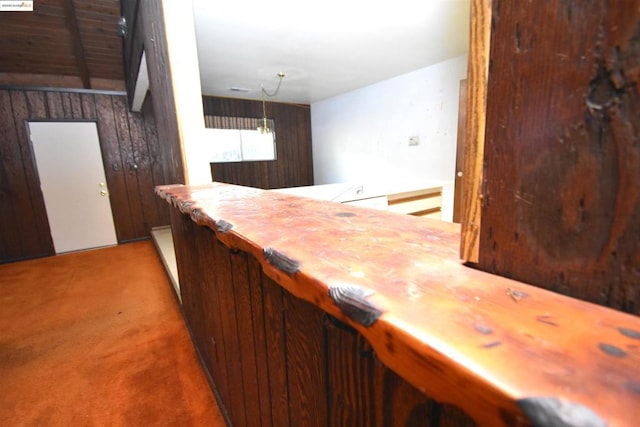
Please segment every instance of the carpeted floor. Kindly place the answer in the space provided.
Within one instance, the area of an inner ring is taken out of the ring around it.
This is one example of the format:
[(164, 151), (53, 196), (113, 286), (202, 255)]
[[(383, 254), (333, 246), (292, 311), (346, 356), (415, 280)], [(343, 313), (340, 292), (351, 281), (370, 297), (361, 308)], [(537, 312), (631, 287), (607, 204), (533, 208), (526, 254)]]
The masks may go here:
[(197, 358), (168, 280), (152, 243), (145, 241), (112, 247), (10, 264), (0, 265), (0, 426), (191, 426), (220, 426), (225, 425)]

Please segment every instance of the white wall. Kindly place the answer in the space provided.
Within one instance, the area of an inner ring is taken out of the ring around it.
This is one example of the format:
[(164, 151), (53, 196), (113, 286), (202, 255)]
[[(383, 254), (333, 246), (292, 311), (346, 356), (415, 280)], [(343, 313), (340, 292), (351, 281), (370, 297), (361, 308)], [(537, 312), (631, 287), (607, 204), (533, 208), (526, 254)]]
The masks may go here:
[[(364, 183), (368, 191), (394, 192), (415, 189), (441, 182), (452, 183), (454, 179), (459, 95), (459, 82), (467, 75), (467, 54), (425, 68), (312, 104), (311, 109), (314, 177), (315, 185), (342, 182)], [(453, 191), (445, 191), (443, 205), (443, 219), (450, 219), (453, 202)], [(419, 145), (410, 147), (408, 141), (411, 136), (419, 136)]]

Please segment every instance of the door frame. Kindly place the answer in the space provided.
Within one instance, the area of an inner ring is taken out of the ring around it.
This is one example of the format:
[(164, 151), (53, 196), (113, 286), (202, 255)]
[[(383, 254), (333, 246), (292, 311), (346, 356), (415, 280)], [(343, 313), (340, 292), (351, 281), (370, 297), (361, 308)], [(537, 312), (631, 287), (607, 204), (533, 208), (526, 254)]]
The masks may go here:
[(34, 167), (36, 183), (41, 198), (45, 207), (45, 216), (47, 220), (47, 225), (48, 237), (53, 255), (58, 254), (55, 247), (55, 243), (51, 231), (51, 227), (49, 217), (46, 211), (46, 204), (42, 190), (42, 184), (34, 147), (31, 135), (30, 123), (94, 123), (98, 142), (102, 167), (108, 195), (112, 220), (116, 243), (119, 244), (120, 242), (113, 212), (112, 200), (110, 191), (111, 185), (107, 171), (103, 149), (102, 139), (100, 133), (100, 127), (97, 119), (75, 118), (28, 118), (24, 120), (24, 126), (26, 130), (26, 138), (30, 151), (30, 159)]
[(458, 116), (457, 139), (456, 158), (454, 184), (453, 222), (458, 223), (462, 222), (462, 204), (463, 182), (462, 178), (464, 174), (463, 169), (465, 161), (466, 147), (467, 98), (467, 90), (468, 80), (465, 78), (460, 80), (459, 85), (459, 101)]

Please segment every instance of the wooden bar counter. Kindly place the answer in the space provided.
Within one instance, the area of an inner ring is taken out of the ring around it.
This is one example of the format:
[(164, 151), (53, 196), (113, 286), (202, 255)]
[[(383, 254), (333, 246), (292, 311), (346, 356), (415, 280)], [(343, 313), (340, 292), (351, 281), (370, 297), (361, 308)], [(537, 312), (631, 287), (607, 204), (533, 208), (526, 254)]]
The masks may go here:
[(637, 426), (640, 421), (640, 318), (469, 268), (459, 261), (460, 230), (454, 224), (225, 184), (213, 183), (199, 186), (170, 185), (157, 187), (155, 192), (173, 206), (171, 217), (184, 312), (197, 348), (230, 423), (236, 426), (271, 425), (417, 426), (474, 425)]

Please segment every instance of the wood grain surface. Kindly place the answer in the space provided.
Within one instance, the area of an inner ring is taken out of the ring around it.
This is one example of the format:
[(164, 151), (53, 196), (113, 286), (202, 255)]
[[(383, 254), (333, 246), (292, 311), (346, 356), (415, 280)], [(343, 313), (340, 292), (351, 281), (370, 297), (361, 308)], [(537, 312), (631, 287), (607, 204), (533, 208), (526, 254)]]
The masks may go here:
[(577, 2), (555, 1), (542, 2), (534, 9), (523, 4), (495, 0), (493, 6), (489, 83), (487, 98), (484, 182), (480, 239), (479, 268), (599, 304), (640, 315), (640, 98), (640, 0)]
[[(33, 12), (4, 12), (0, 16), (0, 61), (3, 74), (3, 84), (7, 80), (31, 86), (58, 84), (62, 87), (108, 89), (103, 83), (109, 82), (122, 84), (123, 76), (123, 66), (122, 41), (118, 33), (118, 21), (121, 11), (120, 2), (109, 0), (76, 1), (68, 0), (33, 1)], [(47, 76), (43, 81), (37, 76)], [(126, 6), (129, 1), (122, 3)]]
[[(211, 165), (212, 180), (220, 182), (256, 187), (266, 189), (311, 185), (313, 184), (313, 169), (311, 135), (311, 124), (310, 109), (308, 105), (299, 105), (271, 102), (266, 102), (267, 116), (275, 121), (276, 148), (276, 161), (252, 161), (225, 163), (215, 163)], [(257, 118), (262, 116), (262, 103), (258, 101), (203, 96), (205, 123), (210, 123), (213, 116)]]
[(158, 141), (154, 115), (150, 104), (146, 102), (142, 114), (128, 111), (125, 96), (90, 92), (68, 91), (16, 90), (0, 90), (0, 146), (2, 160), (0, 166), (0, 262), (45, 256), (54, 254), (36, 163), (27, 130), (27, 121), (95, 121), (97, 125), (103, 162), (117, 237), (120, 243), (147, 237), (151, 228), (168, 224), (169, 220), (167, 205), (153, 195), (153, 187), (165, 182), (158, 150)]
[[(361, 334), (309, 302), (295, 297), (265, 275), (259, 262), (247, 253), (234, 248), (228, 248), (218, 241), (211, 229), (196, 225), (190, 217), (172, 209), (172, 231), (178, 264), (184, 313), (191, 330), (194, 342), (229, 422), (237, 426), (279, 426), (283, 425), (388, 427), (393, 426), (466, 426), (475, 424), (462, 410), (434, 401), (381, 364), (374, 351)], [(230, 224), (224, 223), (223, 232), (229, 231)]]
[[(566, 406), (577, 405), (589, 409), (610, 426), (634, 426), (640, 414), (640, 318), (463, 266), (458, 258), (459, 227), (455, 224), (315, 200), (226, 184), (215, 183), (191, 187), (181, 185), (156, 187), (156, 193), (174, 206), (194, 226), (215, 231), (215, 237), (229, 248), (247, 253), (258, 261), (267, 277), (288, 292), (307, 301), (364, 336), (381, 362), (432, 399), (459, 406), (481, 425), (529, 425), (531, 421), (517, 405), (522, 399), (548, 397), (557, 399)], [(330, 286), (348, 286), (366, 291), (366, 302), (378, 308), (383, 314), (368, 328), (344, 315), (327, 293)], [(282, 295), (276, 296), (273, 289), (264, 292), (266, 352), (274, 353), (285, 344), (276, 332), (282, 328)], [(264, 248), (272, 248), (299, 264), (298, 272), (288, 273), (268, 262), (263, 253)], [(217, 231), (216, 223), (220, 219), (233, 226), (226, 232)], [(183, 248), (191, 248), (192, 242), (187, 240)]]
[(491, 35), (491, 0), (471, 0), (470, 38), (468, 63), (465, 146), (462, 182), (462, 205), (461, 228), (460, 257), (466, 261), (473, 262), (478, 262), (481, 218), (482, 188), (486, 116), (487, 86), (489, 67), (489, 55)]
[(170, 56), (166, 36), (165, 19), (161, 3), (148, 0), (138, 0), (138, 17), (136, 21), (136, 33), (140, 32), (140, 27), (144, 28), (144, 39), (145, 57), (147, 62), (149, 82), (151, 89), (151, 99), (156, 119), (158, 132), (162, 137), (162, 144), (158, 145), (162, 160), (163, 172), (168, 182), (175, 183), (185, 183), (187, 178), (185, 162), (183, 158), (183, 143), (181, 139), (179, 117), (180, 110), (174, 92), (173, 86), (175, 77), (172, 77)]

